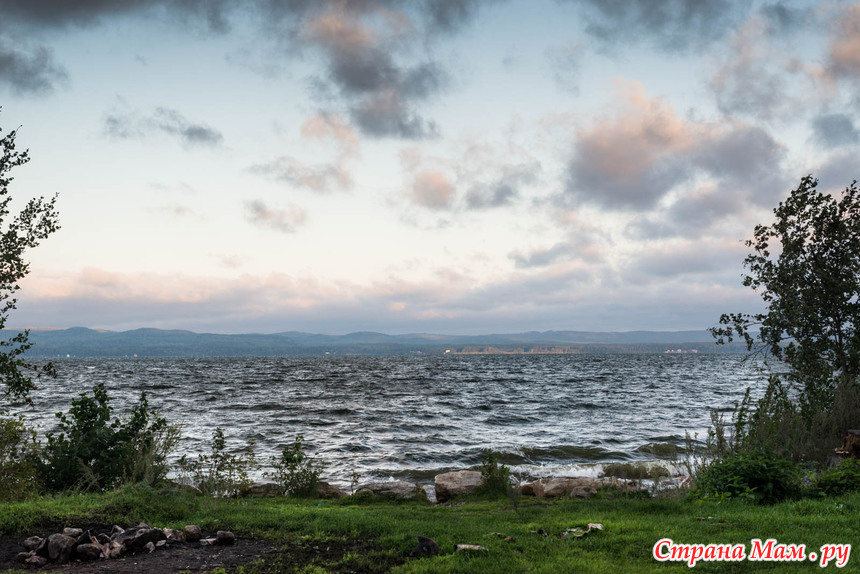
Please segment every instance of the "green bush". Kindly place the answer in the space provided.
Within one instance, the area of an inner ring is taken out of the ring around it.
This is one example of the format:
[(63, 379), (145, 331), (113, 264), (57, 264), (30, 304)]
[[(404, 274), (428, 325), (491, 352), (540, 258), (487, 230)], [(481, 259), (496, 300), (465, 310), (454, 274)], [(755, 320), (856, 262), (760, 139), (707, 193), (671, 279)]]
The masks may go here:
[(696, 486), (691, 495), (701, 498), (742, 498), (762, 504), (769, 504), (795, 497), (799, 492), (799, 477), (797, 468), (789, 461), (775, 457), (760, 451), (736, 451), (719, 460), (710, 461), (699, 473), (696, 478)]
[(317, 461), (315, 457), (309, 457), (304, 450), (304, 435), (298, 435), (292, 444), (283, 448), (280, 457), (272, 457), (271, 461), (274, 472), (267, 473), (280, 487), (283, 493), (293, 496), (308, 496), (313, 494), (324, 467), (322, 462)]
[(184, 454), (177, 463), (182, 481), (198, 488), (205, 494), (220, 496), (233, 496), (246, 489), (252, 484), (249, 473), (259, 467), (254, 450), (255, 443), (251, 441), (237, 454), (227, 452), (224, 432), (219, 426), (214, 432), (211, 453), (207, 455), (200, 455), (193, 459)]
[(854, 459), (845, 459), (838, 465), (820, 474), (815, 481), (815, 486), (824, 494), (833, 496), (855, 491), (860, 491), (860, 460)]
[(41, 481), (39, 475), (38, 468), (40, 457), (40, 446), (36, 439), (35, 431), (26, 427), (22, 417), (13, 418), (0, 416), (0, 486), (0, 502), (8, 502), (23, 499), (38, 494), (41, 488)]
[(92, 398), (83, 393), (73, 401), (68, 414), (57, 413), (60, 434), (48, 433), (42, 469), (47, 489), (57, 491), (75, 488), (82, 490), (107, 490), (123, 484), (144, 481), (152, 484), (163, 479), (168, 471), (167, 457), (177, 444), (179, 437), (179, 427), (170, 424), (149, 407), (146, 394), (142, 393), (139, 401), (132, 409), (128, 419), (115, 418), (111, 423), (112, 407), (103, 383), (94, 386)]
[(483, 481), (481, 491), (491, 493), (508, 494), (511, 488), (510, 471), (509, 467), (499, 463), (499, 453), (492, 451), (484, 451), (482, 454), (482, 462), (479, 468)]

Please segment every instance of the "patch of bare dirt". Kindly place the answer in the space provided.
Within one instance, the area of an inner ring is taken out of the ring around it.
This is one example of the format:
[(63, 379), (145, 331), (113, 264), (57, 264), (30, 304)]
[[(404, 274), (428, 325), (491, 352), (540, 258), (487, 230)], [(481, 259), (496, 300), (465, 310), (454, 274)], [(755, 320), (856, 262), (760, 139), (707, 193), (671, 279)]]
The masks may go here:
[[(29, 534), (0, 537), (0, 571), (13, 568), (32, 571), (71, 572), (76, 574), (107, 573), (167, 574), (186, 571), (195, 572), (200, 571), (207, 572), (217, 568), (229, 569), (271, 557), (279, 553), (278, 549), (268, 542), (238, 537), (234, 545), (226, 546), (204, 546), (197, 542), (173, 543), (157, 548), (151, 553), (143, 552), (109, 560), (101, 559), (89, 562), (75, 561), (65, 564), (49, 564), (38, 569), (16, 562), (16, 556), (25, 550), (21, 543)], [(110, 526), (90, 527), (93, 532), (110, 531)], [(44, 537), (52, 531), (30, 533)]]

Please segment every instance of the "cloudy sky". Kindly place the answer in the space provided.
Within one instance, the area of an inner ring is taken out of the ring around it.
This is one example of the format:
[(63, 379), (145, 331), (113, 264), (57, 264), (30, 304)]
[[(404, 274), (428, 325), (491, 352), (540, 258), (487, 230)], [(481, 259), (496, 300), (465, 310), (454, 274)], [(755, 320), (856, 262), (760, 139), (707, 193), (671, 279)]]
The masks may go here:
[(10, 325), (54, 327), (84, 326), (121, 330), (140, 327), (181, 328), (207, 332), (350, 331), (478, 333), (558, 329), (586, 330), (699, 329), (714, 325), (722, 311), (759, 311), (758, 298), (741, 286), (745, 240), (806, 173), (820, 178), (823, 188), (839, 190), (860, 174), (860, 3), (709, 0), (76, 0), (0, 0), (0, 127), (19, 130), (18, 146), (29, 148), (33, 161), (15, 171), (12, 193), (20, 198), (58, 194), (62, 229), (36, 249)]

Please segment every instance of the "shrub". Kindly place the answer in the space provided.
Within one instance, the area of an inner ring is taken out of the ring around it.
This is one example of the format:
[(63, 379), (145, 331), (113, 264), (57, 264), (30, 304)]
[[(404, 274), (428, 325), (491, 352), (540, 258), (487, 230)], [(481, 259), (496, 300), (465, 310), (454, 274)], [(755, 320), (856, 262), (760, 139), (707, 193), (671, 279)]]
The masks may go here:
[(814, 484), (826, 495), (839, 495), (855, 491), (860, 491), (860, 460), (856, 459), (844, 459), (839, 465), (820, 474)]
[(482, 491), (492, 493), (507, 494), (511, 488), (510, 473), (509, 467), (499, 463), (499, 453), (492, 451), (483, 451), (482, 456), (482, 462), (479, 468), (483, 481)]
[(304, 435), (297, 435), (293, 443), (283, 448), (279, 457), (272, 457), (271, 461), (274, 472), (267, 473), (280, 487), (283, 493), (293, 496), (308, 496), (313, 494), (324, 467), (322, 462), (317, 461), (315, 457), (309, 457), (304, 450)]
[(100, 383), (93, 388), (93, 398), (83, 393), (75, 400), (67, 414), (58, 413), (60, 434), (48, 433), (43, 470), (47, 487), (55, 491), (73, 488), (84, 490), (105, 490), (127, 483), (143, 481), (154, 483), (164, 478), (168, 470), (167, 457), (177, 444), (179, 436), (179, 427), (170, 424), (149, 407), (146, 394), (142, 393), (139, 401), (132, 409), (129, 418), (110, 420), (112, 409), (104, 384)]
[(719, 460), (710, 461), (696, 476), (696, 486), (692, 495), (701, 498), (742, 498), (762, 504), (773, 503), (796, 496), (799, 491), (799, 480), (797, 468), (790, 462), (784, 459), (774, 457), (761, 451), (736, 451)]
[(40, 450), (35, 431), (26, 427), (22, 417), (13, 418), (0, 417), (0, 486), (0, 502), (6, 502), (23, 499), (38, 493), (41, 487), (38, 469)]
[(183, 455), (178, 462), (177, 466), (184, 482), (189, 483), (198, 488), (205, 494), (213, 495), (230, 496), (248, 488), (252, 483), (249, 473), (259, 467), (254, 450), (255, 443), (251, 441), (237, 454), (227, 452), (224, 432), (219, 426), (214, 432), (210, 455), (200, 455), (193, 459)]

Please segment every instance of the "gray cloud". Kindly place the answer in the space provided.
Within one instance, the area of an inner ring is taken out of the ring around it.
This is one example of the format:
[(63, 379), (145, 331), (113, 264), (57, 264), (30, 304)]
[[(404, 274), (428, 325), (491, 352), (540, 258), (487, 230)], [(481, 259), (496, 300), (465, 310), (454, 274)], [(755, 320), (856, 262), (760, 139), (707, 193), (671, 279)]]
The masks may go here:
[[(265, 37), (288, 58), (306, 50), (322, 57), (325, 72), (309, 80), (316, 92), (323, 95), (342, 111), (346, 109), (353, 123), (369, 137), (415, 139), (436, 136), (438, 128), (433, 120), (422, 116), (418, 108), (421, 101), (440, 95), (449, 84), (449, 75), (441, 64), (426, 57), (436, 36), (457, 31), (473, 19), (482, 6), (497, 0), (351, 0), (347, 2), (312, 0), (281, 1), (277, 0), (84, 0), (66, 2), (55, 0), (0, 0), (0, 32), (6, 26), (52, 29), (74, 26), (94, 26), (113, 18), (147, 15), (202, 27), (216, 33), (228, 32), (234, 19), (241, 18), (259, 24)], [(213, 134), (186, 132), (183, 137), (191, 141), (208, 141)], [(24, 81), (37, 82), (39, 77), (16, 72), (17, 85), (25, 86)], [(43, 77), (51, 69), (44, 67)], [(119, 134), (130, 130), (118, 128)]]
[(307, 165), (290, 156), (283, 156), (267, 163), (254, 165), (248, 169), (253, 173), (271, 178), (276, 181), (302, 187), (319, 192), (328, 192), (338, 189), (348, 189), (352, 184), (352, 177), (340, 161), (334, 164)]
[(472, 20), (483, 5), (499, 1), (496, 0), (444, 0), (425, 0), (423, 6), (428, 18), (431, 29), (449, 32), (457, 30)]
[(212, 31), (223, 32), (229, 29), (229, 19), (228, 12), (235, 6), (242, 6), (234, 0), (76, 0), (72, 1), (60, 0), (0, 0), (0, 11), (3, 15), (5, 23), (19, 26), (23, 25), (38, 28), (94, 25), (107, 18), (139, 13), (155, 9), (164, 10), (185, 22), (202, 22)]
[(605, 45), (610, 47), (617, 44), (647, 41), (666, 51), (684, 50), (691, 48), (700, 49), (723, 36), (747, 11), (746, 3), (723, 0), (704, 1), (700, 0), (565, 0), (577, 2), (586, 9), (586, 31)]
[(760, 9), (760, 13), (765, 17), (769, 24), (772, 32), (778, 33), (782, 33), (795, 31), (803, 27), (814, 15), (812, 9), (808, 8), (796, 8), (781, 1), (775, 3), (763, 5)]
[(833, 148), (856, 143), (860, 140), (860, 132), (855, 126), (851, 117), (845, 114), (837, 113), (832, 114), (823, 114), (816, 117), (812, 120), (813, 136), (816, 141), (826, 147)]
[(586, 141), (581, 141), (577, 146), (577, 150), (569, 168), (566, 190), (570, 196), (613, 210), (642, 210), (654, 207), (659, 200), (677, 185), (690, 178), (692, 174), (691, 166), (684, 156), (667, 156), (654, 161), (634, 174), (608, 170), (604, 162), (597, 161), (601, 150), (591, 145)]
[(831, 72), (837, 76), (855, 79), (860, 78), (860, 4), (851, 4), (843, 6), (836, 20), (836, 31), (831, 42), (828, 66)]
[(568, 242), (559, 242), (550, 247), (536, 250), (527, 253), (517, 252), (511, 253), (509, 257), (515, 264), (519, 268), (527, 268), (544, 267), (561, 260), (570, 259), (575, 252), (575, 247)]
[(495, 208), (512, 204), (520, 195), (520, 190), (526, 186), (531, 185), (537, 182), (541, 167), (537, 161), (523, 164), (501, 166), (501, 174), (498, 179), (490, 183), (478, 182), (472, 184), (466, 193), (465, 200), (467, 209), (476, 210)]
[(58, 84), (65, 82), (67, 78), (67, 74), (63, 67), (54, 62), (53, 51), (48, 47), (40, 46), (28, 51), (6, 45), (0, 37), (0, 84), (8, 84), (15, 93), (22, 94), (44, 94), (52, 92)]
[(743, 185), (753, 183), (762, 186), (772, 182), (771, 174), (779, 173), (780, 163), (785, 154), (785, 148), (780, 144), (763, 128), (754, 126), (740, 125), (723, 133), (719, 133), (703, 139), (699, 142), (691, 160), (694, 165), (706, 171), (713, 177), (725, 180), (730, 183)]
[(583, 56), (584, 48), (583, 44), (575, 44), (566, 46), (548, 49), (546, 53), (546, 57), (551, 67), (556, 84), (561, 88), (575, 94), (579, 94), (579, 84), (580, 62)]
[(379, 92), (359, 102), (350, 109), (349, 116), (363, 134), (373, 137), (396, 137), (404, 139), (420, 139), (437, 136), (439, 132), (437, 124), (433, 121), (422, 117), (409, 107), (408, 102), (397, 92), (392, 90)]
[(854, 180), (860, 180), (860, 165), (857, 160), (860, 155), (860, 148), (855, 146), (836, 153), (831, 156), (813, 172), (813, 175), (819, 179), (821, 189), (829, 191), (835, 191), (842, 190)]
[(190, 122), (177, 111), (167, 108), (157, 108), (152, 117), (151, 121), (154, 126), (166, 133), (178, 136), (183, 143), (194, 146), (216, 146), (222, 144), (223, 136), (219, 131), (206, 125)]
[(142, 117), (136, 114), (108, 114), (104, 119), (104, 132), (111, 137), (121, 139), (133, 139), (146, 137), (156, 132), (161, 132), (177, 137), (183, 145), (190, 147), (217, 147), (223, 142), (223, 135), (217, 130), (204, 124), (190, 122), (179, 112), (170, 108), (158, 107), (152, 114)]
[(649, 98), (637, 84), (628, 85), (626, 107), (619, 116), (598, 121), (579, 134), (568, 168), (566, 194), (569, 199), (593, 204), (618, 211), (644, 211), (652, 209), (673, 190), (682, 190), (698, 176), (707, 176), (719, 185), (749, 190), (745, 197), (754, 202), (769, 202), (783, 181), (778, 177), (786, 149), (762, 128), (733, 123), (719, 125), (679, 119), (672, 109), (658, 99)]
[(643, 216), (632, 221), (624, 230), (626, 236), (636, 239), (661, 239), (673, 237), (700, 238), (709, 231), (712, 225), (728, 217), (743, 212), (745, 203), (743, 193), (733, 186), (722, 186), (701, 190), (697, 190), (683, 195), (668, 208), (658, 213)]
[(284, 233), (292, 233), (296, 231), (298, 227), (302, 225), (306, 219), (306, 212), (295, 206), (289, 206), (283, 209), (268, 206), (266, 203), (260, 200), (245, 201), (246, 217), (247, 221), (254, 225), (271, 229)]
[(727, 269), (739, 268), (743, 257), (742, 251), (726, 250), (723, 245), (695, 244), (669, 248), (659, 251), (640, 254), (635, 262), (626, 271), (629, 279), (639, 283), (651, 279), (664, 279), (685, 276), (718, 273)]
[(418, 148), (409, 148), (401, 152), (401, 161), (408, 175), (408, 179), (404, 192), (408, 199), (421, 206), (435, 210), (470, 211), (487, 210), (510, 205), (519, 200), (524, 189), (539, 182), (543, 166), (524, 149), (511, 142), (502, 147), (471, 141), (464, 146), (455, 159), (447, 159), (436, 157), (424, 157)]

